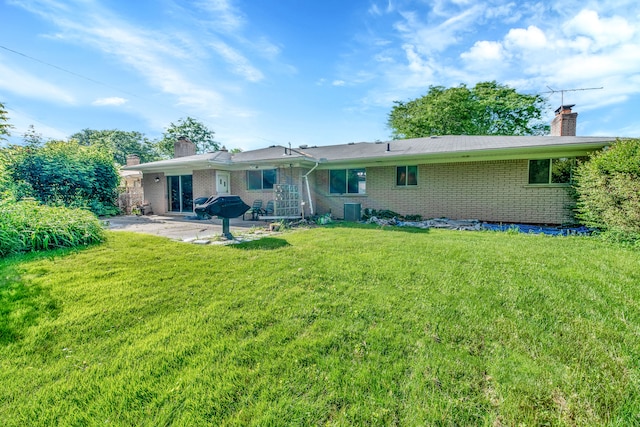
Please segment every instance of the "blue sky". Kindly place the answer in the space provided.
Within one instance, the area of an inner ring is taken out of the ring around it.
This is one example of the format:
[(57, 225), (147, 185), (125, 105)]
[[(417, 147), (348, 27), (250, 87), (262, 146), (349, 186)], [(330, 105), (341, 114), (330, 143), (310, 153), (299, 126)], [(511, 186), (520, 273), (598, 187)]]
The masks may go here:
[[(46, 138), (64, 138), (83, 129), (116, 129), (141, 132), (150, 138), (158, 138), (170, 123), (191, 115), (216, 133), (216, 140), (230, 148), (255, 149), (275, 144), (322, 145), (389, 139), (391, 132), (385, 125), (394, 100), (406, 101), (424, 95), (430, 85), (454, 86), (494, 80), (526, 93), (539, 93), (554, 89), (604, 88), (564, 93), (564, 103), (576, 104), (579, 135), (640, 136), (640, 4), (637, 0), (489, 1), (449, 0), (0, 0), (0, 100), (8, 109), (16, 143), (31, 124)], [(549, 98), (548, 121), (561, 102), (561, 93), (543, 94)]]

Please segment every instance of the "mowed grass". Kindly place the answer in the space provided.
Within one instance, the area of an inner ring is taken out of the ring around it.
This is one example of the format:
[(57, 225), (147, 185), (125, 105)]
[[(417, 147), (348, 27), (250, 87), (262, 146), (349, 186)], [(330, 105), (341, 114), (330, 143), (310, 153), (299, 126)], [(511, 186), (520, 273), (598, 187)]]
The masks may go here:
[(414, 232), (366, 227), (337, 227), (298, 231), (235, 246), (197, 246), (144, 235), (109, 232), (106, 243), (83, 250), (34, 254), (0, 261), (0, 416), (4, 426), (42, 425), (179, 426), (281, 426), (566, 425), (640, 425), (640, 253), (585, 238), (564, 238), (484, 232)]

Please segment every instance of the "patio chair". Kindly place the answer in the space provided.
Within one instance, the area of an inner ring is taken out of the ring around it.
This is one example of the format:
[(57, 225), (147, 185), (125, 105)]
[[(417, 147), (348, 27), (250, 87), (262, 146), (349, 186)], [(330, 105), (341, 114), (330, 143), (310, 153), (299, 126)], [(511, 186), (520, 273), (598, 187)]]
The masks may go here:
[(262, 206), (263, 203), (262, 199), (257, 199), (255, 200), (254, 200), (252, 205), (250, 209), (243, 214), (243, 222), (245, 219), (245, 215), (247, 214), (251, 214), (251, 219), (255, 221), (256, 220), (258, 219), (258, 216), (264, 214), (264, 209), (263, 211)]
[(267, 216), (273, 216), (274, 214), (274, 202), (273, 200), (269, 200), (264, 211), (264, 215)]

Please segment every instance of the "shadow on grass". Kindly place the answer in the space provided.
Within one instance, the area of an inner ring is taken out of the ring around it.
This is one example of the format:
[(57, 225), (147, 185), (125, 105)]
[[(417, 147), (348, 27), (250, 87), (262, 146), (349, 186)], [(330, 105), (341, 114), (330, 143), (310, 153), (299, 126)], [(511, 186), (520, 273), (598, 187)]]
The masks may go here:
[(404, 226), (405, 227), (391, 226), (382, 226), (375, 224), (371, 224), (352, 222), (335, 222), (328, 224), (321, 226), (323, 227), (340, 229), (338, 228), (361, 229), (381, 230), (391, 232), (403, 232), (407, 233), (420, 234), (429, 233), (430, 229), (425, 229), (421, 228)]
[(287, 241), (279, 238), (265, 237), (260, 239), (241, 243), (229, 246), (232, 248), (244, 250), (272, 250), (282, 248), (290, 245)]
[(24, 335), (26, 329), (36, 324), (40, 316), (56, 316), (60, 309), (56, 300), (51, 297), (48, 290), (30, 283), (21, 273), (19, 267), (23, 259), (32, 260), (51, 256), (43, 253), (39, 253), (22, 257), (16, 256), (0, 261), (0, 270), (4, 271), (0, 277), (0, 345), (4, 346), (20, 340)]

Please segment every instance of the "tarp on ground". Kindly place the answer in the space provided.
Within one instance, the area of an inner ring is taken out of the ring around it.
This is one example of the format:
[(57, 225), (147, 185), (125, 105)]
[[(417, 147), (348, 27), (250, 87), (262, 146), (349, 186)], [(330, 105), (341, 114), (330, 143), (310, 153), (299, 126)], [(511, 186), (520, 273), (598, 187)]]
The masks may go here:
[(593, 231), (583, 226), (573, 227), (559, 227), (512, 223), (492, 223), (482, 222), (478, 220), (453, 220), (446, 218), (439, 218), (420, 221), (402, 221), (397, 218), (383, 219), (372, 217), (367, 220), (367, 223), (373, 223), (383, 226), (412, 227), (424, 229), (437, 228), (457, 230), (476, 231), (484, 230), (499, 231), (505, 231), (514, 230), (523, 233), (554, 235), (587, 235)]

